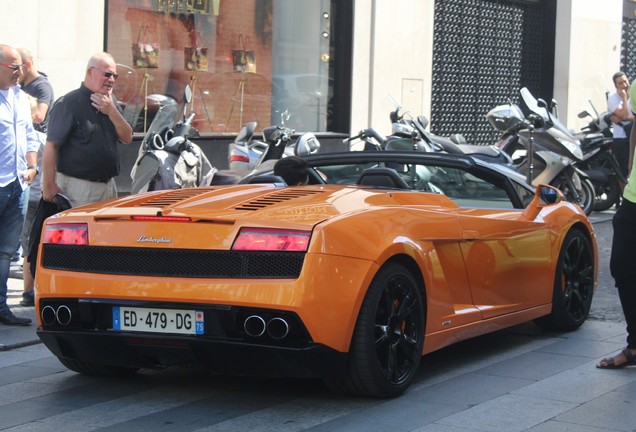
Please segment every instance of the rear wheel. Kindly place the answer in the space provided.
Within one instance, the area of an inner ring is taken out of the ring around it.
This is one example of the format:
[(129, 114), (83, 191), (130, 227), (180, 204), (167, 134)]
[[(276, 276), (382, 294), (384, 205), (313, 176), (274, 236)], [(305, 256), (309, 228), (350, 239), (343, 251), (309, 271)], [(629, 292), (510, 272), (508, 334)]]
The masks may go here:
[(539, 327), (550, 330), (569, 331), (577, 329), (586, 320), (590, 310), (594, 287), (594, 260), (592, 246), (584, 233), (577, 229), (573, 229), (566, 236), (560, 251), (557, 265), (553, 292), (552, 309), (551, 314), (534, 321)]
[(381, 268), (371, 284), (362, 305), (354, 331), (346, 370), (341, 376), (333, 377), (326, 384), (333, 390), (344, 393), (366, 396), (381, 397), (395, 397), (407, 389), (417, 372), (422, 354), (425, 326), (425, 316), (421, 296), (416, 281), (406, 268), (396, 263), (390, 263)]
[(135, 368), (131, 368), (112, 366), (77, 360), (64, 357), (58, 357), (58, 359), (64, 366), (70, 370), (87, 375), (108, 376), (124, 376), (133, 374), (138, 370)]
[(596, 185), (595, 190), (595, 196), (594, 211), (603, 211), (610, 208), (619, 201), (621, 193), (620, 185), (618, 179), (614, 176), (608, 177), (608, 182), (602, 185)]

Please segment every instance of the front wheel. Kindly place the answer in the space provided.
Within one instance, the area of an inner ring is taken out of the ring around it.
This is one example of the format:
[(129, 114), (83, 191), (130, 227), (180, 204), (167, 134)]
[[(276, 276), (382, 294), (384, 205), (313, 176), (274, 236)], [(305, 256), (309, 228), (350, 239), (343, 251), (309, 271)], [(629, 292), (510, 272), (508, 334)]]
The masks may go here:
[(582, 178), (575, 173), (569, 180), (561, 176), (552, 183), (551, 185), (562, 191), (567, 201), (577, 204), (583, 211), (586, 215), (590, 215), (594, 209), (594, 203), (596, 194), (593, 186), (590, 180), (586, 178)]
[(338, 392), (363, 396), (382, 397), (394, 397), (405, 391), (417, 372), (422, 354), (425, 326), (425, 315), (421, 296), (417, 283), (409, 271), (398, 263), (389, 263), (380, 269), (371, 284), (362, 305), (354, 331), (349, 354), (347, 369), (341, 376), (332, 377), (326, 382), (330, 388)]
[(589, 240), (583, 232), (577, 229), (573, 229), (566, 236), (561, 248), (557, 264), (553, 291), (552, 310), (551, 314), (534, 320), (539, 327), (549, 330), (572, 331), (581, 326), (588, 316), (592, 301), (594, 286), (594, 260), (592, 247)]

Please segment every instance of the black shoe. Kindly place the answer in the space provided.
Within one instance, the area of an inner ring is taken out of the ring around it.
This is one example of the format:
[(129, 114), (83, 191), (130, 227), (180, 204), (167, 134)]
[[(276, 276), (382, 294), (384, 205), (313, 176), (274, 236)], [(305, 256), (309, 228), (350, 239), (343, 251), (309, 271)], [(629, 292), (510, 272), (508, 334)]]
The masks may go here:
[(28, 307), (32, 307), (36, 305), (34, 303), (34, 298), (31, 296), (23, 296), (23, 298), (20, 302), (19, 304), (22, 306)]
[(11, 311), (6, 311), (8, 312), (0, 313), (0, 323), (5, 325), (16, 326), (27, 326), (31, 324), (31, 319), (18, 317), (14, 315)]

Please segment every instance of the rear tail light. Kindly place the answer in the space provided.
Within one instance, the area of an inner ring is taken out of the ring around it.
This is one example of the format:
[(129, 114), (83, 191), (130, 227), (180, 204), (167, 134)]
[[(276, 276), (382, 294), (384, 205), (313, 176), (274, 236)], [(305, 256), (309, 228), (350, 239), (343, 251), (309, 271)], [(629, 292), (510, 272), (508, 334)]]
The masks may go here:
[(311, 235), (310, 231), (254, 228), (242, 228), (232, 247), (233, 250), (274, 251), (299, 251), (303, 252), (307, 250), (308, 245)]
[(64, 223), (62, 224), (50, 224), (46, 225), (43, 237), (43, 243), (55, 244), (78, 245), (88, 245), (88, 228), (86, 223)]
[(231, 154), (229, 159), (231, 163), (232, 162), (243, 162), (248, 163), (249, 161), (249, 157), (244, 155), (241, 155)]

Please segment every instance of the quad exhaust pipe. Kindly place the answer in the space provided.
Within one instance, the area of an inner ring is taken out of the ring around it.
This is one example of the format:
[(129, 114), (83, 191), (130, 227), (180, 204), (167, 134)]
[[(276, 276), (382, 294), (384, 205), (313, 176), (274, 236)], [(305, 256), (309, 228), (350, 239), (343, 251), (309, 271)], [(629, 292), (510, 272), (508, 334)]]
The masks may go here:
[(245, 319), (243, 327), (246, 333), (251, 337), (260, 337), (267, 333), (267, 335), (273, 339), (278, 340), (284, 339), (289, 334), (289, 325), (285, 319), (278, 317), (272, 318), (267, 321), (262, 317), (258, 315), (251, 315)]

